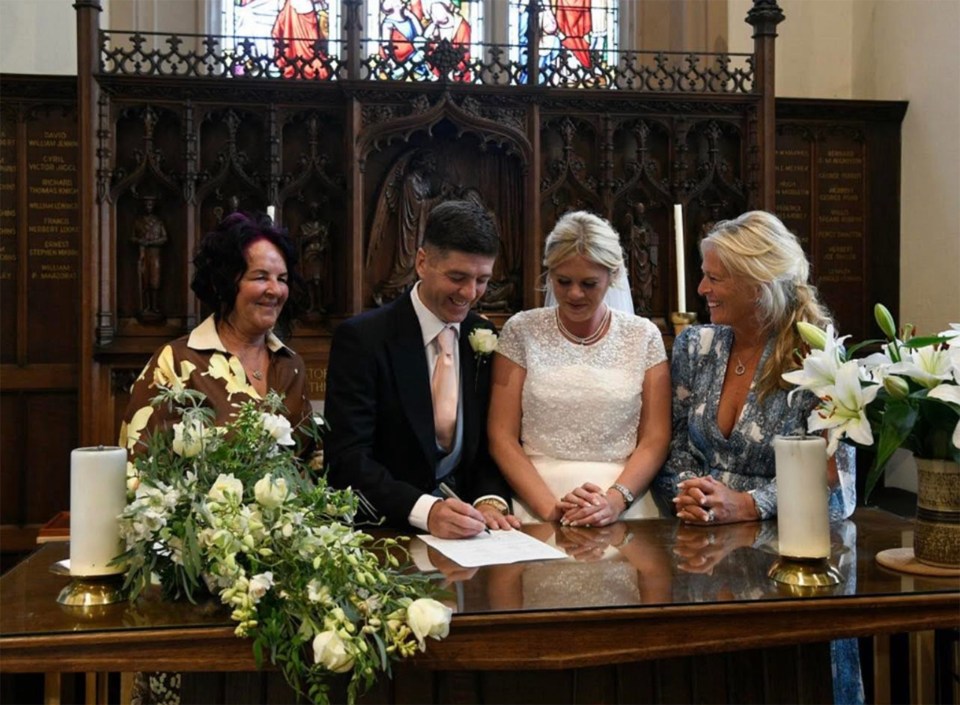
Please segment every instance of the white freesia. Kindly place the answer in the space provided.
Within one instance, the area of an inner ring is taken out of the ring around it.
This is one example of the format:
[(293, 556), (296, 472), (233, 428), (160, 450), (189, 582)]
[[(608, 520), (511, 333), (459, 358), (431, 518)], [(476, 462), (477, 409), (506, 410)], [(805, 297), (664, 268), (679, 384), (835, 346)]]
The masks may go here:
[(269, 508), (273, 508), (280, 507), (290, 494), (285, 478), (279, 478), (274, 479), (271, 474), (267, 474), (256, 483), (254, 489), (255, 497), (258, 503), (263, 506)]
[(207, 494), (208, 497), (216, 502), (241, 501), (243, 494), (243, 486), (241, 481), (232, 474), (225, 474), (221, 473), (214, 482)]
[(275, 584), (272, 572), (269, 571), (252, 576), (249, 581), (248, 592), (254, 604), (258, 603), (270, 588)]
[(349, 671), (353, 667), (354, 657), (348, 650), (346, 643), (335, 630), (327, 630), (316, 635), (313, 641), (314, 662), (333, 672), (342, 673)]
[(421, 651), (426, 650), (425, 638), (430, 637), (438, 640), (448, 636), (452, 610), (436, 600), (429, 598), (421, 598), (412, 602), (407, 608), (407, 622), (418, 641)]
[(873, 434), (866, 416), (866, 408), (877, 395), (881, 385), (872, 384), (862, 387), (859, 376), (859, 370), (856, 361), (849, 361), (841, 365), (837, 373), (835, 386), (820, 396), (824, 400), (819, 407), (812, 412), (808, 420), (808, 428), (811, 432), (823, 430), (828, 430), (829, 440), (827, 450), (828, 455), (833, 455), (841, 438), (845, 436), (864, 445), (871, 445), (873, 441)]
[(476, 328), (469, 334), (468, 339), (472, 349), (477, 355), (489, 355), (495, 351), (498, 343), (498, 337), (494, 331), (486, 328)]
[(272, 436), (279, 445), (290, 446), (295, 445), (295, 441), (292, 436), (292, 428), (288, 419), (280, 415), (267, 413), (263, 412), (261, 416), (261, 420), (265, 431)]

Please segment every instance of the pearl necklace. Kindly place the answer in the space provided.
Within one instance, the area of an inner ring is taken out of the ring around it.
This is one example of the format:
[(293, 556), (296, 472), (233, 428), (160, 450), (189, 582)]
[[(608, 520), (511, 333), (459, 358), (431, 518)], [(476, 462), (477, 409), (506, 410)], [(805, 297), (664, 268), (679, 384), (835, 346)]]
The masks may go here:
[(604, 314), (596, 330), (584, 337), (577, 336), (569, 331), (563, 323), (560, 315), (558, 306), (555, 310), (556, 323), (560, 332), (571, 341), (582, 346), (590, 345), (598, 341), (604, 334), (611, 317), (611, 308), (607, 306)]

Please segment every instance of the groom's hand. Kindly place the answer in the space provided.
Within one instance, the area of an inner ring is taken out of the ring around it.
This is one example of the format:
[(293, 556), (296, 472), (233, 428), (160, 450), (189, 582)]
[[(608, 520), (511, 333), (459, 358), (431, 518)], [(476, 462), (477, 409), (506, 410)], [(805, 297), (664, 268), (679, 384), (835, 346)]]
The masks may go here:
[(471, 505), (457, 499), (448, 498), (434, 503), (431, 508), (427, 520), (427, 527), (431, 535), (441, 538), (459, 539), (475, 536), (486, 529), (486, 522), (482, 513)]

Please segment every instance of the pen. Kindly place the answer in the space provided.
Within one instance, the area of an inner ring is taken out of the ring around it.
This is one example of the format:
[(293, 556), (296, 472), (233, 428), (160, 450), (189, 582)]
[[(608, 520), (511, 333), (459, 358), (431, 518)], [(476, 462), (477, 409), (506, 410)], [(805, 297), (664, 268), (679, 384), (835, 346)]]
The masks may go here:
[[(444, 482), (439, 482), (438, 488), (443, 495), (448, 498), (457, 500), (462, 501), (455, 491)], [(485, 526), (484, 531), (488, 534), (490, 534), (490, 529)]]

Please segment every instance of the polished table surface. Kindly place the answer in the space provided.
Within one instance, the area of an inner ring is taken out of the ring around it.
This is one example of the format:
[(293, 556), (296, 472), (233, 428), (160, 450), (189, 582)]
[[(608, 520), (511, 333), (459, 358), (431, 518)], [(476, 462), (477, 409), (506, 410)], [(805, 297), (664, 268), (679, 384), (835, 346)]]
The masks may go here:
[[(462, 569), (414, 540), (411, 547), (421, 565), (426, 556), (449, 588), (448, 603), (456, 609), (449, 637), (416, 657), (416, 665), (434, 669), (563, 668), (821, 641), (837, 638), (960, 626), (960, 579), (931, 578), (894, 573), (875, 563), (876, 552), (910, 544), (913, 523), (877, 509), (859, 509), (852, 520), (832, 525), (832, 561), (845, 577), (837, 587), (801, 590), (781, 586), (765, 576), (776, 557), (776, 521), (693, 528), (670, 518), (624, 522), (606, 528), (576, 529), (550, 524), (526, 526), (525, 531), (566, 551), (569, 559)], [(239, 648), (226, 609), (212, 600), (197, 604), (163, 601), (157, 595), (86, 611), (59, 605), (54, 599), (70, 578), (50, 572), (50, 565), (68, 555), (66, 543), (46, 544), (0, 579), (0, 662), (4, 671), (82, 671), (155, 669), (182, 670), (252, 670), (255, 666), (250, 648)]]

